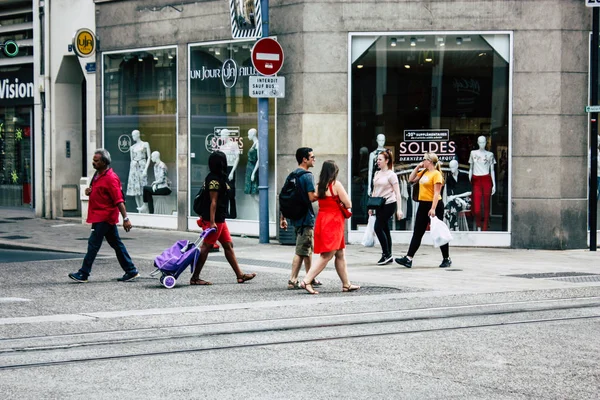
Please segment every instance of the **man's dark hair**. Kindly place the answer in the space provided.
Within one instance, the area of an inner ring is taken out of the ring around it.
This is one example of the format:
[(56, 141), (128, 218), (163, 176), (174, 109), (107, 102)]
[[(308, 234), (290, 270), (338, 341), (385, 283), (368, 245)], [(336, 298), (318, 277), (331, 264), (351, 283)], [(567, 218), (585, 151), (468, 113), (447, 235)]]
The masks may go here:
[(302, 147), (297, 149), (296, 154), (296, 159), (299, 166), (302, 163), (304, 158), (308, 159), (309, 157), (309, 153), (313, 151), (313, 149), (311, 148), (306, 147)]
[(94, 154), (98, 154), (101, 156), (101, 160), (104, 164), (109, 165), (111, 164), (111, 156), (109, 152), (105, 149), (104, 148), (100, 148), (95, 150)]

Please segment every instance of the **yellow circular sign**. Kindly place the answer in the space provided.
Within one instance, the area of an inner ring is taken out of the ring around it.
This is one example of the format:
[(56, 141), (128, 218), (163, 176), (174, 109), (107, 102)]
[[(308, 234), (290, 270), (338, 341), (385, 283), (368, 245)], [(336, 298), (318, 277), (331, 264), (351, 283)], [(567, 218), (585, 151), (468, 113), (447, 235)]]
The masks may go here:
[(86, 28), (83, 28), (77, 31), (73, 39), (73, 48), (76, 54), (80, 57), (88, 57), (92, 56), (95, 52), (96, 48), (96, 39), (94, 34), (91, 30)]

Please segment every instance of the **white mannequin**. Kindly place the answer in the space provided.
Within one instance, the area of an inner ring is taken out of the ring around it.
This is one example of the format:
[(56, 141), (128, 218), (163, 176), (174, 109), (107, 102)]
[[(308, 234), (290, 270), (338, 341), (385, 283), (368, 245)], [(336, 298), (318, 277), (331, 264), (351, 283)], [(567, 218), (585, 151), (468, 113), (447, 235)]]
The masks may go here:
[(161, 161), (160, 156), (160, 152), (156, 151), (151, 153), (151, 160), (154, 164), (154, 169), (155, 181), (151, 184), (153, 191), (162, 188), (170, 188), (170, 181), (167, 176), (168, 169), (165, 163)]
[(493, 154), (485, 149), (486, 143), (487, 145), (487, 140), (485, 136), (479, 136), (477, 142), (479, 149), (477, 150), (472, 150), (471, 153), (469, 163), (470, 161), (469, 179), (471, 180), (474, 173), (474, 165), (477, 161), (485, 170), (486, 166), (488, 170), (483, 173), (475, 173), (475, 175), (484, 175), (488, 174), (491, 176), (492, 184), (492, 189), (491, 194), (493, 195), (496, 189), (495, 176), (493, 165), (496, 163)]
[[(258, 141), (257, 130), (253, 128), (248, 131), (248, 136), (249, 140), (253, 143), (250, 149), (257, 149), (258, 151)], [(256, 179), (256, 174), (258, 170), (259, 166), (260, 155), (257, 152), (257, 159), (256, 164), (252, 172), (251, 179), (253, 183)]]
[(236, 185), (235, 172), (238, 166), (240, 157), (240, 148), (237, 140), (231, 140), (230, 132), (227, 128), (220, 131), (220, 137), (219, 150), (223, 152), (226, 156), (229, 173), (228, 178), (229, 193), (228, 218), (233, 219), (237, 218), (236, 195)]
[(246, 169), (244, 192), (246, 194), (250, 194), (253, 199), (258, 202), (258, 185), (257, 174), (259, 167), (258, 138), (256, 129), (252, 128), (248, 130), (248, 138), (252, 146), (248, 150), (248, 161)]
[[(487, 231), (489, 223), (491, 196), (495, 193), (496, 189), (494, 166), (496, 163), (493, 153), (484, 149), (488, 141), (485, 136), (479, 136), (477, 142), (479, 149), (471, 151), (469, 161), (470, 165), (469, 174), (469, 178), (472, 184), (473, 197), (472, 212), (475, 218), (475, 222), (478, 230)], [(483, 211), (481, 208), (481, 201), (483, 201)], [(491, 182), (491, 190), (488, 188)]]
[(151, 160), (154, 164), (154, 173), (155, 179), (150, 186), (144, 186), (144, 202), (143, 206), (138, 208), (138, 212), (143, 213), (154, 212), (153, 206), (149, 207), (149, 202), (152, 203), (152, 195), (169, 195), (171, 192), (170, 185), (171, 187), (171, 182), (168, 177), (168, 169), (165, 163), (161, 161), (159, 151), (155, 151), (151, 153)]
[(227, 157), (227, 165), (232, 168), (227, 180), (232, 181), (237, 167), (239, 163), (240, 151), (237, 142), (230, 140), (230, 131), (227, 129), (222, 129), (220, 132), (221, 141), (219, 150), (223, 152)]
[(370, 153), (369, 157), (368, 166), (369, 170), (368, 171), (368, 194), (370, 197), (372, 190), (372, 180), (374, 173), (373, 169), (378, 156), (381, 152), (386, 150), (385, 146), (386, 139), (384, 134), (378, 134), (376, 138), (376, 143), (377, 141), (378, 147), (374, 151)]
[[(450, 171), (451, 173), (451, 177), (456, 181), (458, 181), (458, 174), (459, 176), (458, 165), (459, 167), (458, 161), (455, 160), (451, 160), (449, 164)], [(463, 193), (452, 195), (448, 195), (447, 198), (447, 202), (449, 202), (457, 198), (462, 198), (471, 196), (472, 192), (468, 191)], [(443, 187), (447, 190), (447, 184)]]
[(126, 196), (134, 196), (138, 209), (144, 205), (143, 198), (143, 187), (147, 185), (147, 173), (150, 163), (151, 153), (149, 143), (140, 140), (140, 130), (133, 130), (132, 133), (133, 144), (130, 149), (130, 168)]

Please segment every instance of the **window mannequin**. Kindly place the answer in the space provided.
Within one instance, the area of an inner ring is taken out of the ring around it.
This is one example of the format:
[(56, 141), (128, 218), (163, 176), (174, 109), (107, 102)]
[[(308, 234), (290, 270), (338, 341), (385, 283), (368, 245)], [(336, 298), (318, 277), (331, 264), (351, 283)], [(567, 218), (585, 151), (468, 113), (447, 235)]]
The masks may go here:
[(446, 201), (444, 217), (448, 224), (450, 229), (457, 231), (459, 230), (458, 215), (461, 212), (470, 209), (471, 205), (471, 184), (467, 175), (465, 174), (460, 174), (458, 167), (459, 166), (458, 161), (454, 160), (449, 162), (450, 173), (446, 179), (444, 187), (446, 191)]
[(154, 214), (154, 205), (152, 196), (160, 195), (167, 196), (171, 194), (171, 188), (170, 190), (171, 182), (167, 175), (168, 169), (165, 163), (161, 161), (159, 151), (154, 151), (151, 155), (151, 160), (154, 164), (154, 173), (155, 179), (150, 186), (144, 186), (143, 191), (143, 197), (144, 205), (137, 210), (141, 213), (147, 213)]
[(150, 162), (151, 153), (149, 143), (141, 140), (139, 130), (133, 130), (132, 133), (133, 144), (130, 148), (130, 168), (126, 196), (134, 196), (138, 210), (144, 205), (143, 198), (143, 187), (147, 185), (147, 173)]
[[(496, 163), (493, 153), (486, 150), (487, 140), (485, 136), (480, 136), (477, 141), (478, 149), (471, 151), (469, 161), (470, 167), (469, 176), (472, 186), (472, 202), (472, 210), (477, 228), (477, 230), (487, 231), (490, 211), (490, 198), (495, 192), (496, 188), (494, 166)], [(481, 203), (482, 199), (484, 204), (482, 216)]]
[(228, 167), (227, 169), (228, 175), (228, 184), (230, 189), (229, 194), (229, 201), (230, 201), (227, 218), (232, 219), (237, 217), (235, 194), (235, 172), (239, 163), (240, 155), (240, 149), (236, 140), (231, 140), (231, 132), (227, 129), (221, 129), (220, 133), (219, 150), (226, 154)]
[(370, 197), (372, 190), (372, 181), (374, 174), (378, 169), (376, 164), (377, 160), (377, 156), (382, 152), (386, 150), (385, 146), (386, 139), (384, 134), (377, 134), (376, 141), (378, 146), (375, 150), (370, 153), (368, 165), (369, 169), (368, 174), (368, 190), (367, 192)]
[(248, 158), (245, 177), (245, 182), (244, 193), (247, 194), (255, 195), (259, 193), (258, 188), (258, 177), (257, 175), (259, 164), (258, 143), (257, 130), (253, 128), (248, 130), (248, 139), (252, 144), (248, 151)]

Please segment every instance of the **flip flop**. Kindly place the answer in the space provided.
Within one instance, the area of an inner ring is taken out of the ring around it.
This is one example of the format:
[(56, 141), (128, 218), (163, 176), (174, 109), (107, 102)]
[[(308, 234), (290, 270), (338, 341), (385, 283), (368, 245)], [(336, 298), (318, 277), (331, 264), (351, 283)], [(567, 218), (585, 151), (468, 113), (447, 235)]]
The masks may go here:
[(190, 285), (212, 285), (212, 282), (207, 281), (200, 279), (191, 279), (190, 281)]

